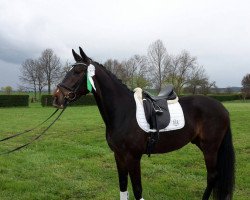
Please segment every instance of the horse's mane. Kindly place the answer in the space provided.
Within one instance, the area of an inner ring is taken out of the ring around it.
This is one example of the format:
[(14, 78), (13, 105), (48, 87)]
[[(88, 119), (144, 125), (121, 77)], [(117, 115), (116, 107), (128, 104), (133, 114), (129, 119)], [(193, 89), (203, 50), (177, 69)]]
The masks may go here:
[(128, 88), (126, 84), (123, 83), (121, 79), (117, 78), (117, 76), (115, 75), (103, 65), (95, 61), (91, 61), (93, 62), (103, 69), (112, 79), (122, 87), (126, 89), (130, 94), (133, 94), (133, 92)]

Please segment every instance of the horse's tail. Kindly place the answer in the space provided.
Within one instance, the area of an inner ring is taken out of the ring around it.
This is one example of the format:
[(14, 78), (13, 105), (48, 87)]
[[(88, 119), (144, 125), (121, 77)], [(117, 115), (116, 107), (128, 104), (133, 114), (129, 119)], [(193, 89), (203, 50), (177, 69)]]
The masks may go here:
[(227, 199), (231, 200), (233, 196), (233, 193), (235, 181), (235, 175), (234, 177), (235, 169), (235, 158), (234, 149), (232, 141), (232, 135), (230, 125), (229, 125), (228, 129), (224, 137), (219, 150), (218, 152), (217, 165), (217, 170), (218, 174), (216, 183), (213, 190), (214, 196), (214, 198), (218, 200)]

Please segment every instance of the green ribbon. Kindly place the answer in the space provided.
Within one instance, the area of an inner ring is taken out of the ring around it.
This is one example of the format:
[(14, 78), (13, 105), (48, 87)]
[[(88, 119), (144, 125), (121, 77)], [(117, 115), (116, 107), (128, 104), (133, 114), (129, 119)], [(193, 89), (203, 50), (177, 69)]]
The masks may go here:
[(87, 74), (87, 90), (88, 88), (89, 92), (92, 92), (92, 85), (89, 79), (89, 76)]

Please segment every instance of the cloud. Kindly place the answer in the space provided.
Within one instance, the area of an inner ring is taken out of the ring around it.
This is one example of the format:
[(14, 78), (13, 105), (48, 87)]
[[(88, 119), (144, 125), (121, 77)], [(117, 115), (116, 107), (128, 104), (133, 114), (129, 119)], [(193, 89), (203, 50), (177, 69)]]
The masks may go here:
[[(0, 59), (6, 63), (14, 63), (13, 67), (19, 65), (27, 58), (38, 57), (44, 49), (51, 48), (64, 60), (72, 60), (71, 49), (81, 45), (89, 56), (101, 62), (109, 58), (125, 59), (135, 54), (146, 54), (148, 45), (158, 39), (163, 40), (169, 53), (176, 54), (185, 49), (198, 58), (199, 63), (205, 66), (212, 80), (216, 79), (223, 86), (233, 83), (240, 85), (239, 77), (233, 78), (234, 73), (227, 69), (236, 69), (244, 74), (247, 70), (245, 66), (250, 64), (245, 60), (250, 51), (250, 23), (249, 1), (239, 1), (224, 0), (218, 1), (192, 0), (188, 1), (182, 0), (129, 0), (123, 1), (109, 0), (103, 1), (99, 0), (87, 1), (78, 0), (72, 1), (66, 0), (38, 1), (26, 0), (1, 0), (0, 5)], [(222, 69), (229, 73), (230, 80), (223, 76), (219, 77), (217, 72)]]

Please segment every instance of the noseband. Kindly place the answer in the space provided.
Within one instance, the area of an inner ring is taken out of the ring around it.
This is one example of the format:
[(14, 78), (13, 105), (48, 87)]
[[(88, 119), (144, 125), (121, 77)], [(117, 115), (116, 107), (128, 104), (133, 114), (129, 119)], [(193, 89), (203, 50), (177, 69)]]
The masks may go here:
[[(75, 100), (76, 96), (76, 93), (79, 87), (78, 86), (75, 90), (66, 86), (62, 83), (61, 83), (57, 85), (58, 89), (61, 91), (64, 96), (65, 99), (71, 101)], [(64, 91), (60, 88), (62, 88), (68, 91), (66, 94)]]
[[(60, 91), (61, 91), (64, 96), (64, 99), (67, 101), (73, 101), (75, 100), (77, 95), (77, 91), (78, 91), (82, 83), (83, 83), (84, 77), (87, 74), (85, 73), (84, 73), (82, 78), (81, 78), (77, 81), (75, 85), (76, 85), (76, 88), (71, 88), (67, 86), (62, 83), (59, 83), (57, 86)], [(71, 66), (73, 67), (77, 65), (83, 65), (87, 67), (87, 66), (89, 66), (84, 63), (76, 63)], [(60, 88), (62, 88), (68, 91), (66, 94), (64, 91)]]

